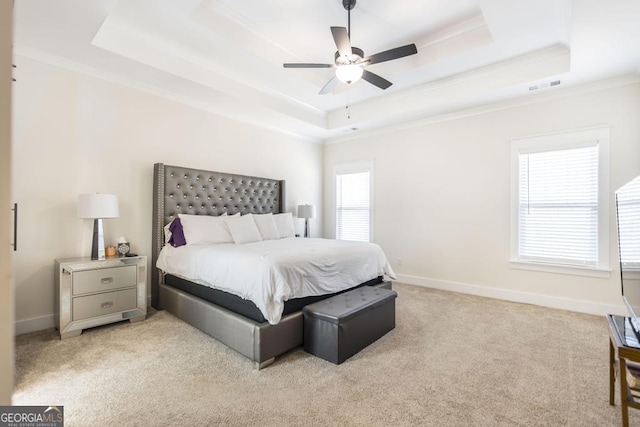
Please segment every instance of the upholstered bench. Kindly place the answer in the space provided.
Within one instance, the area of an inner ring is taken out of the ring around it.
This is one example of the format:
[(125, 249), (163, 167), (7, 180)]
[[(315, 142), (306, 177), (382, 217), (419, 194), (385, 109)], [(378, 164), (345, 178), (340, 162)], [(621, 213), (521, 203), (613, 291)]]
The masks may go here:
[(377, 287), (364, 286), (303, 307), (304, 334), (303, 339), (305, 351), (336, 364), (341, 363), (395, 328), (395, 299), (398, 295), (395, 291)]

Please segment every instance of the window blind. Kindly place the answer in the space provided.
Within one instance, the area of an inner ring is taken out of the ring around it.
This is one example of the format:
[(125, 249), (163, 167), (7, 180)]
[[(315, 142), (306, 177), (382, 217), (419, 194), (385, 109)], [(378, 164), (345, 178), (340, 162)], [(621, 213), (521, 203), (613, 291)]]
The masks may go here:
[(594, 267), (598, 264), (598, 146), (519, 154), (519, 259), (524, 260), (577, 266)]
[(616, 195), (618, 218), (617, 217), (619, 232), (620, 260), (623, 266), (635, 269), (640, 269), (640, 178), (636, 178), (618, 191)]
[(364, 241), (370, 241), (371, 202), (370, 187), (370, 171), (364, 171), (345, 173), (336, 172), (336, 239), (341, 240)]

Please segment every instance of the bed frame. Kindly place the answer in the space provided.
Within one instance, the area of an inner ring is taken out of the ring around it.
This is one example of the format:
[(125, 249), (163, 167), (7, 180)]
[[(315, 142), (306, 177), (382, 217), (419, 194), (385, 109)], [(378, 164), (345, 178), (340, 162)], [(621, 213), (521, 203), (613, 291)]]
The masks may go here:
[(303, 341), (303, 327), (301, 311), (284, 316), (278, 324), (259, 323), (214, 304), (181, 291), (165, 284), (162, 272), (155, 267), (160, 251), (164, 245), (163, 227), (181, 213), (217, 216), (226, 212), (230, 215), (237, 213), (246, 214), (280, 213), (285, 211), (285, 181), (199, 170), (156, 163), (154, 167), (151, 302), (152, 306), (159, 310), (165, 309), (174, 315), (199, 329), (255, 362), (258, 370), (274, 362), (275, 357), (301, 345)]

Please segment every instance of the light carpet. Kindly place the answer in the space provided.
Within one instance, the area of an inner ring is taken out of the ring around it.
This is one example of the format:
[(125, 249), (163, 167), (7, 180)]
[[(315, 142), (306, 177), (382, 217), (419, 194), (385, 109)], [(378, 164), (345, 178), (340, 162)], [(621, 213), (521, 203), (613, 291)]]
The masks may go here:
[[(126, 322), (87, 330), (79, 337), (60, 341), (54, 329), (18, 336), (16, 346), (16, 386), (13, 405), (64, 405), (66, 426), (233, 425), (347, 425), (378, 426), (405, 425), (444, 426), (615, 426), (621, 423), (620, 407), (608, 405), (608, 335), (605, 317), (582, 314), (394, 283), (398, 296), (396, 303), (396, 329), (338, 366), (296, 349), (277, 359), (275, 364), (258, 372), (250, 361), (168, 313), (155, 311), (147, 320), (133, 324)], [(631, 425), (640, 425), (640, 411), (631, 410)]]

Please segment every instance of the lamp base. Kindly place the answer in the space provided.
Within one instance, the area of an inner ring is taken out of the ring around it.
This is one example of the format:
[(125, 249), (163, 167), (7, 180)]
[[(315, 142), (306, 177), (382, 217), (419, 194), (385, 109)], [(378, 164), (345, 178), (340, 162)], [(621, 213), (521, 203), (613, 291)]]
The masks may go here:
[(92, 247), (91, 260), (104, 260), (105, 258), (104, 236), (102, 219), (94, 218), (93, 236)]
[(305, 218), (304, 236), (306, 238), (310, 237), (309, 220), (308, 218)]

